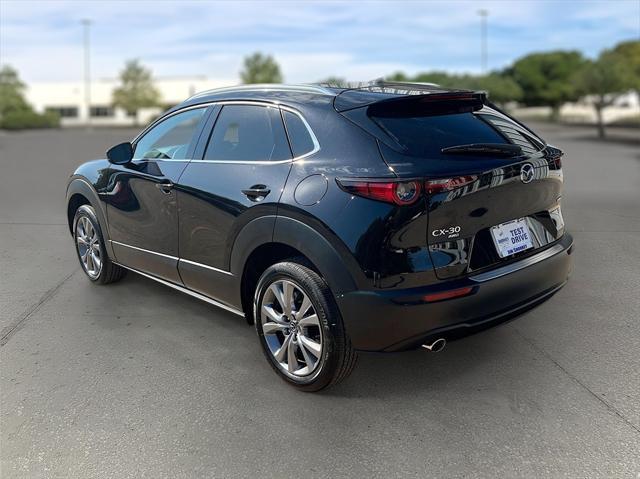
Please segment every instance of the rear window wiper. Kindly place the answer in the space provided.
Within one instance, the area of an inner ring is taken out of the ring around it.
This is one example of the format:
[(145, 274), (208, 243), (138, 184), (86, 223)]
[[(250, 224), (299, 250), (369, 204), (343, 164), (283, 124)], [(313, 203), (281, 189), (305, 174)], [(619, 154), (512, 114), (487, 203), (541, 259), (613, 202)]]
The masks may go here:
[(472, 144), (459, 145), (442, 148), (441, 151), (443, 154), (478, 155), (502, 156), (507, 157), (518, 156), (522, 154), (522, 150), (520, 146), (511, 144), (495, 143), (476, 143)]

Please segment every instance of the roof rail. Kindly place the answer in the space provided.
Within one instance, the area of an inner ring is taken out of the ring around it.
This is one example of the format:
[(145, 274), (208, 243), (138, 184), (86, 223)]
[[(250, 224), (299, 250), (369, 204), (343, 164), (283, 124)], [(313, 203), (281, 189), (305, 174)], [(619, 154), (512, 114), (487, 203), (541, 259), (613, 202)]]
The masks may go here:
[(219, 93), (238, 91), (282, 91), (301, 92), (316, 93), (326, 95), (335, 95), (335, 93), (327, 88), (318, 85), (304, 84), (295, 85), (279, 84), (249, 84), (247, 85), (239, 85), (212, 89), (200, 92), (188, 98), (190, 100)]
[(384, 88), (388, 89), (392, 88), (417, 89), (428, 91), (435, 90), (445, 90), (446, 88), (434, 83), (420, 82), (410, 82), (388, 81), (380, 79), (370, 81), (340, 82), (334, 84), (325, 82), (316, 84), (320, 86), (336, 89), (336, 88), (346, 90), (364, 90), (379, 91)]
[(369, 82), (363, 83), (353, 88), (346, 89), (349, 90), (365, 90), (373, 92), (406, 95), (418, 95), (428, 93), (451, 92), (472, 92), (472, 90), (449, 88), (433, 83), (421, 82), (388, 81), (381, 78)]

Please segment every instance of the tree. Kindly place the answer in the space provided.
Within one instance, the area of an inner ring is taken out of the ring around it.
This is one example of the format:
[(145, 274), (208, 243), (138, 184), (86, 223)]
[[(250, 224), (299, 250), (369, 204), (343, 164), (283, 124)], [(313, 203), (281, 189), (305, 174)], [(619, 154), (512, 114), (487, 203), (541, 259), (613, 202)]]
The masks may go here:
[(325, 85), (327, 85), (331, 87), (347, 87), (347, 82), (345, 78), (333, 76), (331, 76), (327, 78), (318, 82), (318, 84)]
[(441, 71), (432, 71), (428, 72), (419, 73), (410, 80), (414, 82), (425, 83), (431, 83), (439, 85), (444, 87), (451, 88), (455, 88), (455, 76)]
[(20, 80), (17, 71), (5, 64), (0, 71), (0, 122), (8, 113), (20, 111), (31, 110), (24, 97), (24, 92), (25, 86)]
[(524, 104), (528, 106), (551, 106), (551, 119), (558, 120), (560, 109), (564, 103), (578, 100), (579, 93), (573, 80), (574, 74), (584, 66), (585, 60), (579, 51), (555, 51), (551, 52), (530, 54), (516, 61), (513, 66), (506, 71), (507, 75), (511, 76), (519, 85), (523, 93), (522, 99)]
[(627, 66), (629, 75), (628, 76), (627, 81), (629, 88), (635, 90), (640, 102), (640, 41), (626, 41), (618, 44), (612, 49), (611, 53), (618, 56)]
[(510, 102), (517, 102), (521, 100), (523, 96), (523, 91), (519, 84), (511, 77), (497, 73), (492, 73), (476, 77), (472, 77), (467, 88), (478, 90), (483, 90), (488, 92), (490, 100), (495, 103), (501, 105)]
[(35, 112), (32, 107), (28, 104), (24, 97), (24, 92), (25, 86), (19, 78), (17, 71), (7, 65), (0, 69), (0, 128), (7, 129), (47, 128), (59, 126), (59, 116), (51, 112), (46, 112), (42, 114)]
[(279, 66), (272, 56), (257, 52), (244, 58), (244, 68), (240, 73), (242, 82), (246, 84), (265, 83), (283, 83), (283, 78)]
[(494, 72), (487, 75), (460, 75), (450, 74), (440, 71), (433, 71), (420, 73), (413, 77), (409, 77), (400, 71), (391, 76), (386, 79), (390, 81), (405, 81), (425, 83), (432, 83), (447, 88), (459, 89), (482, 90), (489, 92), (491, 100), (498, 104), (502, 104), (512, 101), (519, 101), (522, 97), (522, 90), (518, 84), (511, 78), (500, 73)]
[(398, 71), (385, 78), (386, 80), (391, 81), (400, 82), (404, 82), (411, 81), (411, 80), (404, 72)]
[(123, 108), (130, 116), (134, 116), (136, 125), (138, 122), (138, 111), (142, 108), (147, 108), (158, 106), (160, 102), (160, 93), (155, 87), (153, 83), (151, 71), (142, 66), (138, 59), (126, 61), (125, 67), (120, 74), (120, 78), (122, 85), (114, 90), (113, 95), (112, 102), (114, 106)]
[(513, 101), (519, 101), (522, 97), (523, 92), (519, 85), (511, 78), (502, 74), (495, 72), (484, 75), (452, 75), (448, 79), (442, 78), (440, 85), (451, 88), (487, 91), (491, 100), (500, 105)]
[(594, 61), (588, 61), (577, 73), (575, 82), (580, 93), (591, 96), (596, 113), (599, 138), (605, 138), (605, 130), (603, 118), (603, 110), (614, 103), (615, 99), (621, 94), (626, 92), (629, 88), (630, 78), (633, 76), (629, 67), (621, 56), (611, 51), (605, 51)]

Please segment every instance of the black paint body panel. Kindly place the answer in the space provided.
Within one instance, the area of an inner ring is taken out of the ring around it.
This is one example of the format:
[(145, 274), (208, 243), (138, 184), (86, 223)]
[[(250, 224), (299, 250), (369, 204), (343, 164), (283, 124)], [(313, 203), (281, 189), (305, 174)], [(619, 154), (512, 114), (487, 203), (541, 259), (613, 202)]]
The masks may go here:
[[(571, 266), (571, 237), (551, 212), (560, 205), (562, 189), (561, 151), (547, 145), (537, 153), (516, 158), (458, 158), (450, 161), (416, 158), (398, 151), (376, 136), (373, 128), (363, 127), (360, 105), (370, 103), (376, 96), (344, 98), (340, 108), (352, 108), (340, 114), (333, 105), (341, 90), (274, 90), (237, 90), (197, 96), (172, 109), (167, 115), (201, 105), (208, 108), (184, 160), (138, 160), (126, 165), (113, 165), (102, 159), (82, 165), (70, 179), (66, 200), (82, 194), (94, 207), (108, 240), (107, 252), (114, 261), (195, 291), (239, 311), (243, 308), (242, 283), (249, 256), (264, 245), (287, 245), (306, 257), (329, 284), (355, 348), (372, 351), (399, 350), (414, 347), (424, 340), (489, 323), (519, 311), (550, 296), (566, 282)], [(206, 147), (218, 114), (227, 102), (267, 105), (296, 112), (306, 120), (320, 147), (302, 158), (273, 162), (217, 162), (204, 160)], [(426, 195), (407, 207), (348, 194), (337, 184), (340, 178), (415, 179), (441, 178), (453, 175), (475, 175), (476, 182), (446, 193)], [(539, 236), (534, 248), (508, 258), (498, 258), (488, 235), (490, 226), (525, 216)], [(563, 245), (561, 253), (516, 272), (478, 285), (472, 276), (524, 260), (556, 245)], [(426, 294), (473, 285), (473, 295), (429, 304), (416, 300)], [(461, 227), (457, 238), (436, 239), (431, 232), (454, 225)], [(523, 164), (533, 164), (536, 178), (526, 186), (520, 179)], [(270, 191), (258, 201), (242, 192), (259, 185)], [(167, 192), (160, 185), (172, 183)]]
[[(337, 299), (355, 348), (368, 351), (397, 351), (415, 348), (441, 337), (450, 339), (480, 326), (484, 323), (499, 322), (502, 318), (523, 311), (528, 307), (549, 297), (565, 284), (571, 271), (572, 260), (571, 256), (573, 239), (566, 233), (561, 241), (562, 251), (543, 261), (523, 269), (483, 283), (477, 283), (468, 277), (405, 290), (381, 291), (354, 291)], [(431, 303), (419, 300), (429, 293), (468, 286), (476, 288), (472, 295)]]

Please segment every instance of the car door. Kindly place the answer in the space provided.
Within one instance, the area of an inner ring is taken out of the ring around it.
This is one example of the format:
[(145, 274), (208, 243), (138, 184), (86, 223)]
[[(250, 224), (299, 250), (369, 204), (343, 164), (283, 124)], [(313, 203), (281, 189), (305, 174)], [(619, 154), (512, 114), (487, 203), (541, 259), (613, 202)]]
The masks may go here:
[(231, 103), (217, 106), (211, 116), (198, 148), (202, 153), (187, 166), (180, 180), (179, 191), (179, 271), (185, 285), (189, 288), (228, 304), (233, 304), (233, 281), (230, 281), (229, 261), (235, 238), (242, 228), (254, 218), (272, 216), (272, 226), (265, 229), (265, 234), (272, 234), (279, 199), (291, 166), (292, 157), (279, 108), (268, 104)]
[(109, 235), (116, 261), (122, 264), (176, 283), (181, 283), (177, 268), (178, 256), (178, 224), (177, 197), (174, 187), (192, 155), (206, 117), (207, 107), (201, 107), (175, 113), (170, 115), (141, 134), (134, 144), (134, 159), (126, 165), (111, 165), (107, 191), (103, 196), (107, 204)]

